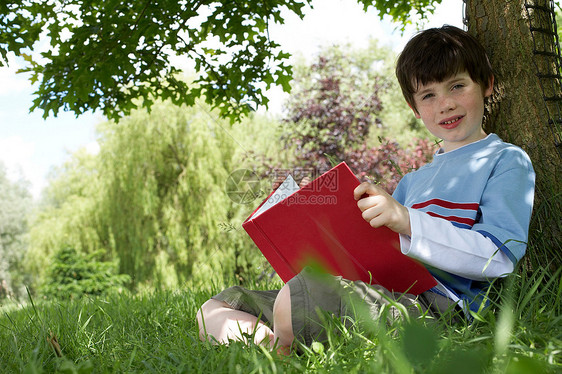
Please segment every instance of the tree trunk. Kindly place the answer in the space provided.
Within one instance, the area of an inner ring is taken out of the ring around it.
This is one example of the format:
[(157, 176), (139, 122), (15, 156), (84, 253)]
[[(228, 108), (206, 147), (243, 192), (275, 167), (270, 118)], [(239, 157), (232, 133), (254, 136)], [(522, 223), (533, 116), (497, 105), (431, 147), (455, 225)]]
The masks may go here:
[(537, 175), (535, 205), (530, 233), (530, 249), (527, 264), (535, 268), (549, 264), (555, 269), (562, 265), (561, 179), (562, 153), (560, 142), (560, 125), (555, 122), (560, 119), (560, 101), (552, 100), (545, 101), (544, 97), (560, 97), (560, 79), (555, 77), (539, 78), (538, 74), (558, 75), (554, 56), (534, 54), (537, 49), (556, 52), (556, 38), (535, 32), (531, 32), (529, 20), (534, 27), (552, 29), (552, 22), (545, 11), (525, 7), (526, 4), (550, 7), (550, 0), (466, 0), (466, 13), (468, 21), (468, 31), (477, 37), (488, 52), (495, 75), (495, 82), (494, 94), (489, 103), (485, 127), (488, 132), (495, 132), (504, 140), (521, 146), (530, 156)]

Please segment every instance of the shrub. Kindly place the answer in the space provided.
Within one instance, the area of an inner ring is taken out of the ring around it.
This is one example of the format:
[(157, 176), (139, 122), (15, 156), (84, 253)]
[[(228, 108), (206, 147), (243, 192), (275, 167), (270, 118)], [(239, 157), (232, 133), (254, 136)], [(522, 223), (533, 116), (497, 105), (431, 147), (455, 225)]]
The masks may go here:
[(428, 139), (413, 139), (412, 144), (407, 148), (402, 148), (397, 142), (381, 141), (381, 146), (370, 148), (363, 146), (355, 150), (348, 151), (344, 159), (353, 171), (357, 172), (357, 177), (362, 181), (369, 180), (378, 184), (389, 193), (393, 192), (403, 175), (415, 170), (427, 163), (431, 161), (433, 155), (437, 149), (432, 141)]
[(84, 254), (77, 251), (71, 247), (64, 247), (54, 254), (53, 262), (48, 269), (46, 279), (41, 290), (43, 295), (48, 297), (65, 298), (76, 298), (86, 295), (102, 295), (112, 291), (123, 289), (123, 284), (130, 280), (129, 275), (117, 274), (117, 267), (115, 263), (100, 261), (104, 251), (97, 251), (90, 254)]

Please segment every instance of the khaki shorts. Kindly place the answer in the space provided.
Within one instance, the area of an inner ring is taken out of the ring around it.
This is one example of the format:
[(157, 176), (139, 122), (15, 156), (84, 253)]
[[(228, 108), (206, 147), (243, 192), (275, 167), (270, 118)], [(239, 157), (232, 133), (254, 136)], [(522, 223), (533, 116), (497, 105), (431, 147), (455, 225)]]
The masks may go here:
[[(290, 289), (293, 333), (296, 339), (309, 346), (315, 341), (323, 341), (327, 340), (326, 317), (334, 317), (340, 319), (346, 326), (362, 319), (379, 320), (384, 315), (389, 322), (404, 318), (404, 313), (413, 318), (425, 315), (436, 318), (451, 312), (452, 320), (458, 320), (458, 308), (453, 301), (441, 295), (428, 291), (417, 296), (391, 292), (379, 285), (368, 285), (361, 281), (350, 281), (342, 278), (316, 272), (309, 268), (305, 269), (287, 283)], [(213, 299), (224, 301), (234, 309), (240, 310), (260, 318), (266, 324), (273, 325), (273, 306), (279, 290), (261, 291), (252, 291), (239, 286), (229, 288), (214, 296)]]

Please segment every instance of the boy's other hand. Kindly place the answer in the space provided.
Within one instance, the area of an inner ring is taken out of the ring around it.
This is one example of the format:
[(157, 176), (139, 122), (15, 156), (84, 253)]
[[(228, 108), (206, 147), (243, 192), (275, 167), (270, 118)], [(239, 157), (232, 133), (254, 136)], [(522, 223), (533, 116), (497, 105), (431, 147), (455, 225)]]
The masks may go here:
[[(286, 174), (281, 174), (276, 177), (272, 184), (272, 189), (274, 190), (280, 187), (280, 186), (287, 177), (289, 175), (285, 173)], [(303, 188), (311, 182), (311, 179), (308, 177), (304, 177), (299, 184), (299, 188)]]
[[(354, 189), (354, 199), (358, 200), (357, 204), (362, 213), (362, 217), (373, 227), (377, 227), (386, 226), (395, 232), (411, 236), (411, 231), (409, 213), (406, 207), (397, 202), (394, 198), (381, 188), (368, 182), (364, 182)], [(366, 193), (367, 197), (363, 197)]]
[(283, 182), (286, 179), (287, 175), (277, 175), (276, 179), (273, 181), (272, 186), (272, 190), (274, 190), (280, 187), (280, 186)]
[(311, 182), (311, 179), (307, 176), (308, 177), (304, 177), (299, 184), (299, 187), (302, 189), (303, 188)]

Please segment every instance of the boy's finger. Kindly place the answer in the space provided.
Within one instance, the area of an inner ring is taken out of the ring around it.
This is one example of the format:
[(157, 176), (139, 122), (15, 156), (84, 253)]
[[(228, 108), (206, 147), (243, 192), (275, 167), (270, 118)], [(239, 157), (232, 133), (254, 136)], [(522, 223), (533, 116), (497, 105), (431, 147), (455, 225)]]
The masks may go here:
[(377, 205), (380, 201), (380, 199), (376, 196), (368, 196), (358, 200), (357, 205), (360, 210), (360, 211), (364, 212), (364, 211)]
[(354, 196), (355, 200), (360, 200), (365, 194), (370, 195), (376, 195), (381, 194), (382, 189), (379, 187), (368, 182), (364, 182), (355, 188), (354, 192)]
[(308, 177), (304, 177), (301, 181), (299, 185), (300, 188), (302, 188), (309, 184), (311, 181), (312, 180)]
[(364, 182), (362, 183), (354, 189), (354, 196), (355, 200), (360, 200), (365, 193), (369, 185), (369, 183), (368, 182)]
[(274, 181), (273, 181), (272, 185), (272, 189), (274, 190), (278, 188), (283, 182), (287, 177), (286, 175), (278, 175)]

